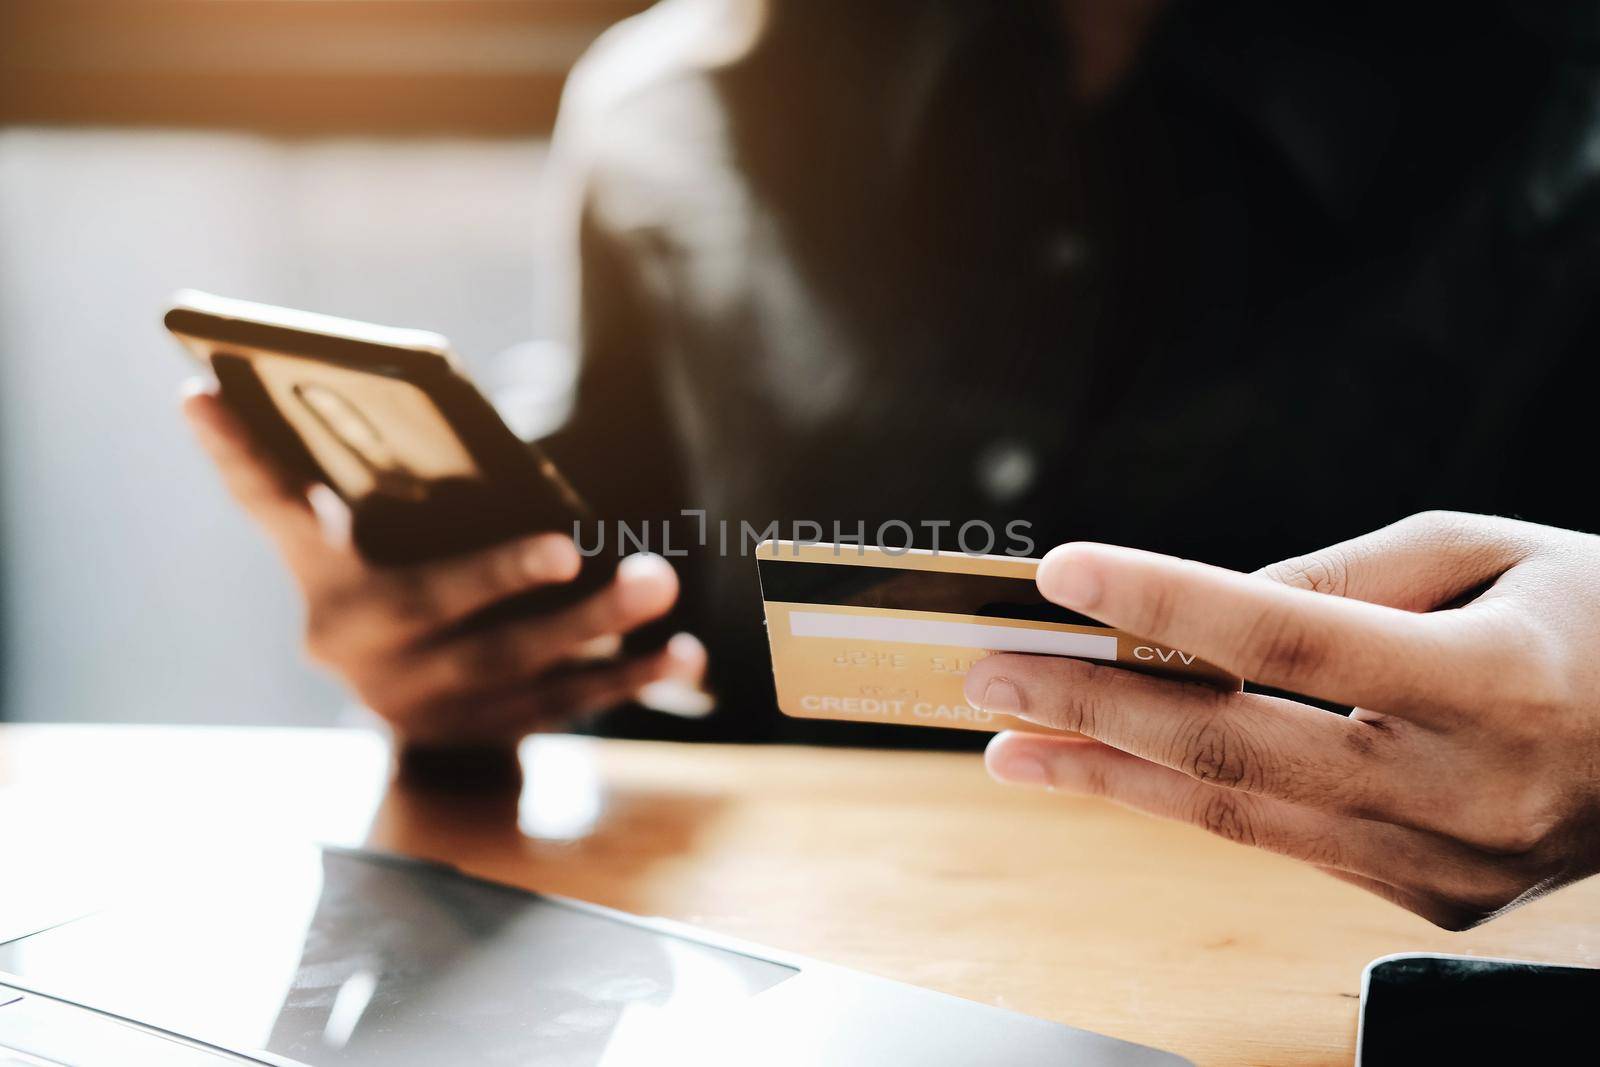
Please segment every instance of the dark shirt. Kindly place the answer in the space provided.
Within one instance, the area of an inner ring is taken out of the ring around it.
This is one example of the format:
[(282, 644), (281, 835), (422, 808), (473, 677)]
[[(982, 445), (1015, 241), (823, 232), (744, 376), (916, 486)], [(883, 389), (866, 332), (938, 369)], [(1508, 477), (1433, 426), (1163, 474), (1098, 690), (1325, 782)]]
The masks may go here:
[[(1039, 553), (1065, 539), (1107, 540), (1248, 570), (1436, 507), (1510, 515), (1581, 529), (1600, 529), (1590, 471), (1600, 279), (1600, 80), (1593, 5), (1173, 3), (1117, 91), (1092, 108), (1073, 102), (1068, 55), (1049, 4), (944, 0), (780, 0), (752, 42), (713, 14), (728, 4), (670, 0), (609, 34), (573, 75), (556, 142), (578, 196), (579, 336), (585, 366), (574, 422), (551, 446), (606, 513), (635, 517), (703, 507), (711, 523), (823, 522), (1028, 520)], [(686, 624), (707, 638), (722, 710), (699, 725), (623, 713), (610, 728), (647, 735), (971, 745), (979, 736), (783, 719), (774, 708), (754, 560), (710, 548), (684, 558)]]

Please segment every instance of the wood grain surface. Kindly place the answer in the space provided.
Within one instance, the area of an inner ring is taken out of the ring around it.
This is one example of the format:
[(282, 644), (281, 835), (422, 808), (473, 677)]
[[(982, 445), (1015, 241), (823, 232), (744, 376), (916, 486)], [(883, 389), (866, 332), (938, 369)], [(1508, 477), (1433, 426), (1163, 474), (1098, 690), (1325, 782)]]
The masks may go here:
[(364, 732), (217, 728), (9, 726), (0, 737), (0, 848), (19, 833), (69, 856), (155, 837), (194, 843), (307, 836), (443, 860), (492, 879), (691, 923), (877, 974), (1176, 1051), (1204, 1064), (1344, 1064), (1353, 1059), (1360, 974), (1367, 961), (1390, 952), (1429, 950), (1600, 965), (1600, 879), (1573, 887), (1469, 933), (1454, 935), (1302, 866), (1098, 802), (1022, 791), (990, 783), (976, 756), (773, 747), (691, 746), (548, 737), (526, 743), (521, 791), (486, 797), (439, 794), (392, 785), (384, 741)]

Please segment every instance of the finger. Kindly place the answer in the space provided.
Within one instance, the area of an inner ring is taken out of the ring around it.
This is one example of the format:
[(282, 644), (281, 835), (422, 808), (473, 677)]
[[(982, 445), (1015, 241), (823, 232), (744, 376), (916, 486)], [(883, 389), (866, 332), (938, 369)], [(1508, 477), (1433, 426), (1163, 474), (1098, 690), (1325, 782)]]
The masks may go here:
[(678, 633), (671, 638), (666, 647), (670, 663), (666, 674), (637, 691), (635, 698), (641, 705), (652, 710), (688, 719), (702, 718), (714, 711), (717, 703), (704, 687), (708, 656), (703, 644), (690, 633)]
[(635, 555), (621, 562), (612, 584), (572, 606), (542, 616), (509, 622), (481, 631), (471, 632), (406, 652), (407, 672), (386, 680), (386, 687), (403, 689), (395, 694), (398, 702), (432, 702), (471, 693), (508, 689), (574, 657), (585, 645), (604, 635), (626, 633), (668, 612), (677, 595), (677, 577), (668, 563), (656, 555)]
[[(307, 646), (316, 660), (332, 664), (386, 655), (438, 657), (436, 650), (418, 650), (427, 644), (447, 650), (441, 655), (474, 656), (471, 640), (487, 635), (485, 649), (493, 651), (504, 625), (468, 634), (451, 645), (452, 631), (473, 614), (523, 592), (574, 578), (582, 561), (573, 542), (564, 534), (546, 533), (441, 561), (391, 568), (338, 568), (331, 578), (310, 583), (313, 608), (307, 620)], [(594, 658), (591, 649), (571, 649), (573, 657)], [(509, 655), (514, 649), (505, 649), (495, 655)]]
[(1307, 554), (1272, 564), (1255, 573), (1278, 583), (1333, 596), (1346, 597), (1410, 611), (1430, 611), (1450, 603), (1493, 580), (1529, 556), (1535, 548), (1535, 540), (1522, 522), (1444, 512), (1430, 512), (1408, 517), (1383, 529)]
[[(1011, 732), (997, 735), (986, 750), (985, 763), (996, 779), (1107, 799), (1147, 813), (1199, 827), (1226, 840), (1305, 861), (1440, 923), (1451, 922), (1451, 912), (1493, 910), (1472, 904), (1447, 906), (1440, 902), (1507, 894), (1508, 888), (1484, 883), (1505, 880), (1483, 871), (1478, 856), (1443, 838), (1387, 824), (1332, 816), (1271, 799), (1250, 796), (1204, 784), (1105, 745)], [(1410, 883), (1427, 883), (1426, 892)]]
[(1077, 542), (1053, 549), (1040, 564), (1036, 584), (1048, 599), (1150, 640), (1189, 652), (1260, 684), (1343, 703), (1396, 711), (1450, 709), (1501, 687), (1516, 659), (1499, 634), (1458, 612), (1421, 614), (1283, 585), (1265, 578), (1137, 550)]
[(581, 643), (571, 651), (570, 658), (576, 661), (606, 661), (616, 658), (622, 651), (624, 642), (622, 634), (604, 634), (600, 636)]
[(318, 534), (318, 525), (305, 496), (306, 487), (284, 471), (215, 393), (212, 385), (199, 378), (185, 383), (180, 407), (199, 443), (218, 468), (230, 494), (240, 506), (277, 539), (295, 545)]
[(707, 650), (702, 642), (691, 633), (680, 632), (671, 637), (666, 647), (671, 667), (668, 677), (673, 680), (697, 687), (704, 685), (709, 659)]
[(1004, 732), (992, 739), (985, 753), (986, 767), (997, 780), (1104, 798), (1147, 813), (1193, 825), (1231, 841), (1329, 867), (1355, 871), (1358, 860), (1348, 850), (1356, 844), (1341, 830), (1352, 823), (1288, 804), (1212, 787), (1102, 744), (1076, 742), (1017, 732)]
[(372, 598), (373, 608), (393, 614), (405, 637), (419, 637), (449, 627), (499, 602), (545, 586), (569, 582), (578, 575), (582, 560), (574, 541), (563, 533), (547, 532), (455, 557), (382, 572), (381, 584)]
[(1078, 733), (1201, 782), (1344, 814), (1381, 816), (1397, 806), (1396, 787), (1388, 773), (1405, 738), (1399, 729), (1350, 719), (1278, 697), (1217, 690), (1059, 657), (1004, 654), (986, 657), (970, 667), (965, 682), (967, 700), (983, 710), (1014, 715), (1041, 725)]
[(670, 649), (663, 648), (657, 652), (616, 663), (579, 669), (537, 682), (520, 692), (496, 699), (481, 709), (487, 724), (501, 735), (519, 735), (537, 730), (559, 727), (594, 716), (627, 703), (640, 692), (671, 677), (678, 666)]
[(618, 566), (615, 578), (610, 586), (570, 607), (543, 619), (529, 620), (525, 626), (530, 638), (565, 645), (580, 641), (588, 641), (605, 634), (625, 634), (667, 613), (676, 601), (679, 587), (676, 572), (662, 557), (647, 552), (627, 557)]
[(307, 488), (306, 499), (317, 521), (324, 543), (341, 552), (352, 550), (354, 543), (354, 515), (348, 504), (327, 484), (315, 483)]

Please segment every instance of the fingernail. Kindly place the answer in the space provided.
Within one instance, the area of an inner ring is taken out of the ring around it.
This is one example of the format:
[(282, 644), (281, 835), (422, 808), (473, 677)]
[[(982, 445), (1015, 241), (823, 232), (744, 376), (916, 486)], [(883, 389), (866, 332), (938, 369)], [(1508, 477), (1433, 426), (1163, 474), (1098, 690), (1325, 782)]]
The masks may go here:
[(997, 779), (1008, 784), (1048, 788), (1052, 783), (1048, 772), (1043, 763), (1036, 758), (1025, 756), (1012, 756), (994, 768), (994, 772)]
[(985, 686), (980, 702), (981, 710), (1003, 714), (1021, 714), (1022, 704), (1020, 694), (1014, 684), (1002, 677), (994, 677)]
[(658, 573), (665, 562), (661, 556), (650, 552), (639, 552), (628, 556), (621, 561), (618, 566), (618, 576), (627, 577), (642, 574)]
[(694, 635), (684, 632), (673, 634), (666, 646), (667, 650), (672, 657), (682, 662), (698, 661), (702, 657), (704, 650), (702, 643)]
[(1037, 572), (1036, 583), (1047, 598), (1063, 606), (1085, 612), (1094, 607), (1101, 599), (1102, 589), (1098, 574), (1082, 561), (1073, 559), (1075, 554), (1059, 548), (1047, 553)]
[(672, 567), (659, 555), (640, 553), (625, 558), (619, 565), (617, 574), (621, 610), (630, 618), (640, 621), (666, 613), (676, 599), (678, 587), (676, 575)]

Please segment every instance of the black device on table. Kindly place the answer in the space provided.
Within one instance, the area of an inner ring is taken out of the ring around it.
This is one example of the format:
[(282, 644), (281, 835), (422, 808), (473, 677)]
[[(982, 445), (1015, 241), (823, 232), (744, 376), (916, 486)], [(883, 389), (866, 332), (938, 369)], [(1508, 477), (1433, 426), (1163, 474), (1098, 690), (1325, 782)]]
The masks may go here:
[(1381, 958), (1370, 964), (1363, 975), (1361, 1018), (1357, 1059), (1359, 1067), (1436, 1064), (1592, 1062), (1600, 1057), (1593, 1021), (1600, 999), (1600, 969), (1560, 966), (1521, 961), (1432, 954), (1401, 954)]

